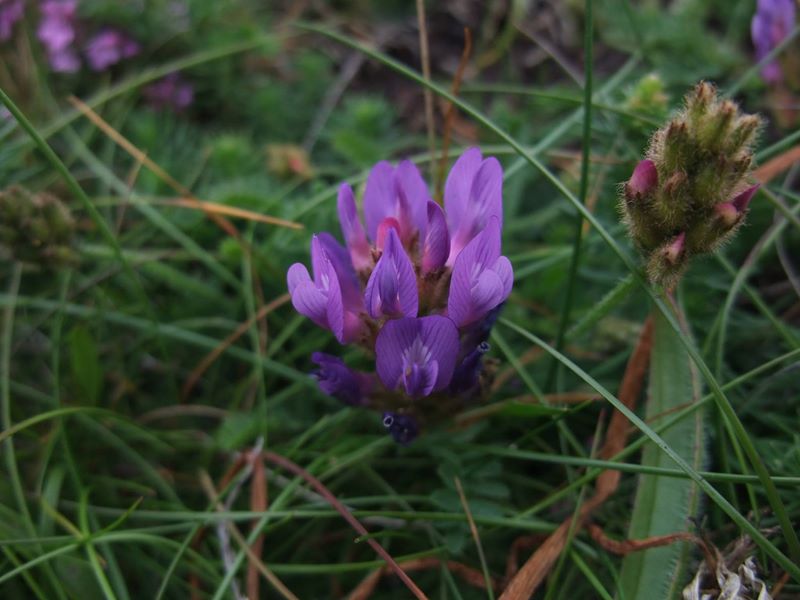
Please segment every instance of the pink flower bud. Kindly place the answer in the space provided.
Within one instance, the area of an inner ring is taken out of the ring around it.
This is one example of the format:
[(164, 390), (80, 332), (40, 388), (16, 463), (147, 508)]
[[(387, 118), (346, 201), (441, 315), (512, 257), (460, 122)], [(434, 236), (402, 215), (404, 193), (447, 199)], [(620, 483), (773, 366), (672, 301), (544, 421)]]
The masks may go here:
[(665, 248), (665, 259), (672, 264), (676, 264), (680, 258), (684, 250), (686, 233), (682, 232)]
[(740, 214), (735, 205), (731, 202), (724, 202), (726, 203), (721, 203), (714, 206), (714, 210), (717, 216), (725, 226), (729, 228), (734, 226), (739, 220)]
[(737, 195), (730, 202), (740, 214), (746, 211), (749, 203), (757, 190), (760, 188), (760, 184), (755, 184)]
[(658, 183), (658, 174), (653, 160), (646, 159), (639, 162), (635, 168), (633, 173), (630, 179), (627, 183), (627, 189), (629, 193), (635, 197), (643, 197), (651, 193)]

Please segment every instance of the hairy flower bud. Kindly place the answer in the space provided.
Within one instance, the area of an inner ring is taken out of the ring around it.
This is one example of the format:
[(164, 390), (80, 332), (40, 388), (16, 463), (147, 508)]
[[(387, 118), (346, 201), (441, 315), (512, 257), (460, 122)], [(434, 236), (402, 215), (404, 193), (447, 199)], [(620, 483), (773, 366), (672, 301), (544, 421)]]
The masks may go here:
[(667, 286), (675, 284), (693, 256), (713, 251), (728, 239), (743, 222), (749, 202), (758, 187), (749, 182), (753, 159), (751, 146), (761, 122), (760, 117), (741, 113), (735, 102), (718, 98), (714, 86), (702, 81), (686, 96), (684, 109), (653, 135), (646, 158), (638, 163), (630, 179), (622, 187), (620, 206), (631, 236), (646, 260), (649, 277), (655, 283)]
[(12, 186), (0, 192), (0, 246), (5, 247), (16, 260), (46, 268), (54, 268), (75, 262), (77, 257), (71, 247), (74, 228), (74, 222), (68, 210), (60, 200), (51, 194), (43, 193), (34, 194), (19, 186)]

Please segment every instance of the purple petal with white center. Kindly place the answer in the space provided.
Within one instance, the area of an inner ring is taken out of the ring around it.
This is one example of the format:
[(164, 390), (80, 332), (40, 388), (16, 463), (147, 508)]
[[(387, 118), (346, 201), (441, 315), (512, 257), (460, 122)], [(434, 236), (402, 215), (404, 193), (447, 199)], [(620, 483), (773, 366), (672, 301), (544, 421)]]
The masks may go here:
[(402, 245), (396, 229), (390, 228), (387, 234), (386, 241), (383, 253), (369, 279), (365, 291), (365, 301), (368, 313), (375, 319), (386, 317), (392, 318), (404, 316), (413, 317), (417, 316), (419, 299), (414, 268)]
[(422, 258), (421, 265), (423, 274), (427, 274), (444, 266), (449, 254), (450, 246), (449, 234), (444, 213), (439, 205), (433, 201), (429, 201), (427, 207), (427, 215), (428, 219), (424, 241), (422, 248)]
[(473, 238), (458, 256), (453, 267), (448, 302), (448, 316), (460, 327), (473, 323), (504, 301), (510, 293), (513, 282), (513, 270), (507, 258), (500, 255), (500, 226), (497, 218), (492, 217), (483, 231)]
[(445, 388), (451, 380), (459, 350), (459, 341), (458, 330), (453, 322), (445, 317), (436, 315), (420, 318), (403, 318), (387, 322), (379, 332), (376, 342), (376, 369), (381, 380), (388, 389), (395, 390), (401, 385), (407, 394), (412, 397), (420, 397)]
[(359, 217), (352, 189), (348, 184), (344, 183), (339, 188), (337, 203), (338, 207), (338, 213), (343, 235), (354, 267), (358, 271), (364, 270), (372, 266), (370, 247)]
[(341, 343), (351, 341), (359, 335), (362, 326), (357, 314), (358, 307), (351, 302), (346, 307), (337, 271), (325, 249), (326, 242), (324, 237), (314, 236), (311, 243), (311, 255), (313, 274), (313, 281), (305, 267), (299, 263), (292, 265), (287, 274), (287, 283), (293, 306), (301, 314), (309, 318), (321, 327), (330, 329)]
[(502, 181), (503, 177), (502, 168), (495, 158), (491, 157), (482, 161), (477, 169), (471, 182), (467, 201), (463, 206), (460, 214), (453, 216), (448, 215), (451, 234), (451, 246), (448, 264), (452, 265), (460, 252), (480, 231), (484, 229), (489, 219), (495, 216), (502, 227)]
[(386, 217), (394, 216), (397, 194), (395, 180), (394, 169), (391, 164), (385, 161), (381, 161), (372, 168), (367, 178), (364, 196), (364, 212), (367, 232), (371, 240), (375, 241), (377, 237), (378, 226)]

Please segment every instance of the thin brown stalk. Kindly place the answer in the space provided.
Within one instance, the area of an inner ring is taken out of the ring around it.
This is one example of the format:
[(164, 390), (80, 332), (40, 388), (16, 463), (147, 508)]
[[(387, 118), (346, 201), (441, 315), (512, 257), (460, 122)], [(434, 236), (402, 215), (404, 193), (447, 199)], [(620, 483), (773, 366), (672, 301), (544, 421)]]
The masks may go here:
[[(443, 561), (439, 558), (429, 557), (404, 561), (399, 564), (408, 572), (444, 567), (454, 574), (459, 576), (468, 584), (481, 589), (486, 589), (486, 584), (483, 573), (471, 567), (452, 560)], [(371, 573), (361, 581), (359, 585), (348, 595), (348, 600), (366, 600), (371, 597), (382, 577), (392, 571), (387, 565)], [(492, 588), (496, 590), (498, 586), (496, 581), (492, 581)]]
[[(416, 6), (419, 34), (419, 42), (423, 76), (426, 81), (431, 81), (430, 59), (426, 18), (424, 0), (416, 0)], [(430, 158), (430, 166), (432, 176), (435, 162), (435, 142), (433, 100), (432, 90), (425, 86), (423, 92), (424, 98), (426, 125)]]
[(460, 480), (456, 475), (454, 481), (458, 495), (467, 518), (471, 534), (475, 543), (479, 558), (482, 567), (487, 590), (493, 600), (491, 578), (482, 545), (479, 533), (475, 523)]
[(186, 401), (197, 382), (206, 370), (215, 362), (218, 357), (251, 327), (253, 323), (265, 318), (269, 313), (286, 303), (290, 298), (288, 294), (283, 294), (262, 307), (259, 310), (253, 317), (242, 323), (214, 349), (202, 359), (192, 371), (182, 389), (182, 400)]
[[(444, 181), (444, 174), (447, 162), (450, 139), (456, 112), (455, 105), (449, 102), (446, 107), (442, 140), (442, 149), (437, 172), (435, 190), (435, 200), (442, 202)], [(452, 95), (457, 96), (459, 92), (464, 73), (470, 57), (472, 49), (472, 39), (471, 32), (468, 28), (464, 28), (464, 46), (458, 67), (451, 86), (451, 91)]]
[[(230, 534), (245, 553), (261, 575), (287, 600), (299, 600), (261, 560), (250, 547), (246, 540), (235, 525), (230, 521), (225, 521), (225, 525)], [(208, 497), (215, 505), (216, 510), (220, 512), (225, 512), (225, 508), (218, 500), (218, 494), (209, 475), (204, 471), (200, 471), (200, 483)]]
[[(576, 532), (585, 525), (594, 510), (605, 502), (617, 489), (621, 475), (619, 471), (606, 470), (601, 473), (596, 482), (594, 495), (582, 505), (578, 513), (564, 521), (530, 557), (511, 580), (499, 600), (514, 600), (531, 597), (550, 572), (567, 543), (571, 531)], [(650, 358), (653, 328), (652, 318), (648, 318), (641, 332), (636, 346), (627, 364), (618, 395), (621, 402), (629, 408), (633, 409), (641, 393)], [(618, 411), (614, 411), (600, 453), (601, 458), (608, 459), (619, 453), (625, 446), (630, 432), (627, 419)]]

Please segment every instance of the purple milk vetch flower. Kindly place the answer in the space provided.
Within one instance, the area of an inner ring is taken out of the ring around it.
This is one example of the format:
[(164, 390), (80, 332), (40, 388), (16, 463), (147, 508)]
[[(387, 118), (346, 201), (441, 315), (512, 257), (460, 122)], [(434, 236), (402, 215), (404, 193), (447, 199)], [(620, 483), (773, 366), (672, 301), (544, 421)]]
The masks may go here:
[(76, 35), (75, 26), (77, 6), (77, 0), (46, 0), (40, 4), (41, 18), (37, 30), (37, 36), (44, 46), (51, 68), (57, 72), (73, 73), (80, 69), (80, 60), (74, 45)]
[(139, 53), (140, 45), (126, 34), (115, 29), (105, 29), (91, 38), (85, 49), (86, 57), (90, 67), (95, 71), (102, 71), (124, 59), (132, 57)]
[(15, 24), (22, 19), (24, 12), (24, 4), (23, 0), (0, 0), (0, 41), (8, 40), (11, 36)]
[(311, 356), (311, 360), (318, 365), (319, 369), (314, 374), (322, 391), (348, 405), (360, 405), (364, 404), (365, 395), (373, 388), (369, 376), (353, 371), (338, 357), (315, 351)]
[(316, 352), (311, 359), (320, 367), (315, 374), (322, 390), (346, 403), (364, 406), (383, 413), (383, 426), (396, 442), (406, 445), (416, 438), (422, 426), (427, 426), (487, 394), (496, 365), (483, 358), (490, 348), (486, 341), (513, 284), (513, 269), (508, 259), (501, 255), (502, 169), (495, 158), (484, 158), (478, 148), (471, 148), (457, 160), (446, 181), (445, 210), (433, 200), (418, 169), (408, 160), (394, 165), (382, 160), (371, 169), (364, 190), (361, 216), (353, 189), (345, 182), (339, 187), (336, 205), (345, 246), (328, 233), (314, 235), (311, 245), (312, 276), (303, 264), (292, 264), (286, 277), (294, 308), (320, 326), (331, 330), (341, 343), (357, 343), (375, 362), (375, 373), (355, 372), (336, 357)]
[(444, 195), (444, 201), (450, 235), (450, 252), (447, 264), (452, 265), (460, 252), (479, 232), (483, 230), (491, 217), (496, 217), (502, 227), (502, 168), (497, 160), (493, 156), (484, 160), (479, 148), (469, 148), (454, 164), (446, 180)]
[(158, 110), (170, 109), (179, 112), (187, 108), (192, 104), (194, 97), (194, 86), (183, 78), (179, 73), (173, 72), (146, 87), (143, 93), (149, 105)]
[(374, 318), (416, 317), (418, 312), (419, 300), (416, 277), (413, 266), (403, 247), (396, 229), (392, 227), (388, 231), (387, 237), (382, 256), (378, 261), (367, 283), (365, 293), (365, 303), (369, 314)]
[(364, 195), (364, 211), (367, 233), (372, 241), (377, 241), (379, 225), (388, 217), (396, 219), (400, 227), (399, 231), (401, 239), (407, 246), (411, 244), (415, 235), (423, 236), (427, 221), (427, 202), (430, 198), (427, 186), (416, 166), (407, 159), (399, 163), (396, 168), (386, 161), (378, 162), (370, 172), (366, 184)]
[(351, 290), (352, 286), (345, 276), (344, 287), (333, 262), (338, 260), (335, 254), (331, 257), (324, 247), (324, 241), (318, 236), (313, 236), (311, 246), (312, 269), (314, 276), (312, 280), (305, 266), (299, 263), (292, 264), (287, 274), (287, 282), (293, 305), (297, 311), (306, 316), (323, 328), (330, 329), (341, 343), (352, 341), (358, 337), (361, 326), (357, 313), (360, 308), (355, 302)]
[(448, 303), (448, 315), (459, 328), (476, 322), (506, 299), (510, 293), (513, 283), (513, 269), (509, 260), (501, 254), (500, 223), (496, 217), (491, 217), (484, 230), (476, 236), (472, 240), (459, 254), (453, 267)]
[[(787, 37), (794, 27), (796, 16), (796, 7), (795, 0), (758, 0), (756, 11), (751, 23), (751, 32), (757, 58), (760, 62), (777, 46)], [(779, 83), (784, 79), (778, 60), (772, 60), (761, 68), (762, 78), (769, 83)]]
[(358, 271), (363, 271), (372, 265), (372, 260), (370, 246), (359, 217), (352, 189), (348, 184), (344, 183), (339, 187), (337, 202), (339, 218), (344, 239), (349, 251), (354, 268)]
[(452, 377), (459, 349), (459, 337), (457, 328), (449, 318), (436, 315), (419, 318), (405, 318), (389, 321), (383, 326), (376, 340), (376, 366), (379, 378), (390, 391), (402, 386), (408, 396), (415, 398), (423, 397), (448, 386)]
[(440, 206), (432, 201), (428, 201), (427, 208), (427, 221), (425, 238), (422, 246), (421, 273), (425, 275), (443, 267), (449, 255), (450, 249), (450, 240), (445, 216)]

